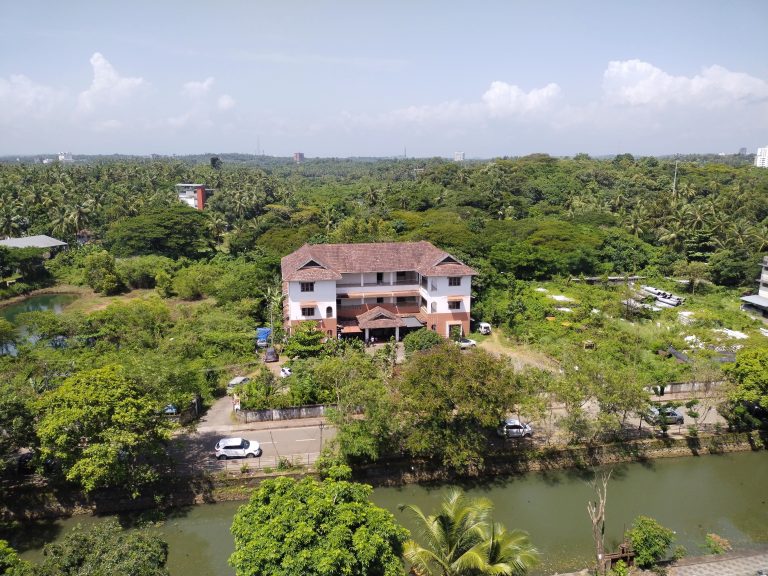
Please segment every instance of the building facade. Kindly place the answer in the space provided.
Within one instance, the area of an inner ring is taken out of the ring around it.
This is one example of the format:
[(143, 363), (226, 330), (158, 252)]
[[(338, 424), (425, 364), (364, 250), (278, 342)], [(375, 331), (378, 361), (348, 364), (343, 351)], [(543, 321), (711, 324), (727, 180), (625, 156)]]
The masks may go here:
[(768, 168), (768, 147), (758, 148), (755, 159), (755, 166), (757, 167)]
[(762, 265), (760, 278), (757, 280), (759, 284), (757, 295), (745, 296), (741, 298), (742, 302), (742, 308), (746, 311), (754, 313), (768, 319), (768, 257), (764, 257)]
[(292, 326), (303, 321), (316, 321), (327, 336), (374, 338), (378, 340), (399, 339), (409, 331), (426, 327), (448, 338), (453, 330), (465, 334), (470, 331), (471, 279), (477, 272), (427, 241), (399, 243), (305, 245), (281, 260), (284, 301), (284, 326), (289, 333)]
[(185, 203), (191, 207), (200, 210), (204, 210), (207, 200), (213, 195), (214, 190), (202, 184), (186, 183), (176, 184), (176, 190), (179, 200)]

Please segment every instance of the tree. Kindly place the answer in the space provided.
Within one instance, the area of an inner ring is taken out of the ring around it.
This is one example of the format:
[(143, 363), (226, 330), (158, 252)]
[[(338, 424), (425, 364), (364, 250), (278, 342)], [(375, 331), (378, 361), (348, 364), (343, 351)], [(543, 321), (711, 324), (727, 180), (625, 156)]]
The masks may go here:
[(0, 474), (9, 465), (11, 457), (18, 453), (19, 449), (35, 447), (36, 439), (34, 432), (34, 417), (31, 408), (21, 398), (3, 385), (0, 391)]
[(19, 558), (17, 553), (9, 544), (6, 540), (0, 540), (0, 574), (7, 576), (32, 576), (32, 565)]
[(404, 558), (414, 566), (418, 574), (433, 576), (448, 576), (523, 575), (538, 562), (538, 551), (531, 545), (526, 533), (519, 530), (508, 530), (498, 523), (492, 521), (492, 503), (486, 498), (467, 499), (461, 489), (453, 489), (447, 494), (435, 515), (426, 516), (418, 506), (404, 505), (399, 508), (410, 512), (416, 520), (419, 534), (427, 546), (422, 546), (414, 540), (406, 542)]
[(126, 488), (136, 497), (141, 487), (157, 479), (156, 463), (163, 458), (162, 442), (168, 437), (168, 425), (158, 412), (155, 402), (127, 378), (121, 366), (112, 365), (102, 368), (80, 372), (65, 380), (61, 386), (43, 395), (38, 403), (40, 417), (37, 429), (40, 440), (42, 459), (52, 458), (59, 462), (68, 480), (79, 483), (86, 493), (102, 487)]
[(739, 351), (734, 364), (725, 367), (725, 373), (734, 386), (729, 395), (731, 401), (737, 403), (745, 403), (762, 408), (763, 410), (768, 411), (768, 348), (748, 348)]
[(116, 519), (110, 518), (85, 529), (79, 525), (63, 538), (60, 543), (47, 544), (44, 549), (44, 561), (34, 569), (34, 574), (41, 576), (87, 576), (94, 575), (127, 576), (168, 576), (169, 572), (165, 567), (168, 555), (168, 545), (149, 529), (139, 529), (123, 530)]
[(331, 576), (341, 574), (352, 576), (401, 576), (404, 572), (400, 557), (409, 532), (396, 523), (391, 513), (372, 504), (368, 499), (373, 489), (367, 485), (329, 478), (321, 481), (308, 477), (299, 480), (283, 477), (263, 482), (247, 504), (241, 506), (235, 516), (231, 529), (235, 542), (235, 551), (229, 559), (238, 576), (252, 576), (268, 574), (272, 576), (315, 575)]
[(607, 497), (607, 485), (611, 475), (611, 471), (600, 475), (593, 480), (591, 485), (597, 496), (596, 501), (589, 501), (587, 507), (588, 512), (592, 526), (593, 540), (595, 544), (596, 558), (597, 565), (599, 570), (603, 570), (604, 550), (605, 514), (605, 509)]
[(18, 339), (18, 334), (14, 325), (4, 318), (0, 318), (0, 354), (4, 354), (13, 349)]
[(658, 523), (655, 519), (642, 515), (637, 517), (628, 533), (630, 541), (636, 555), (635, 562), (640, 568), (647, 568), (652, 566), (663, 559), (669, 547), (674, 540), (674, 532)]
[(408, 354), (422, 350), (426, 350), (440, 344), (444, 343), (445, 339), (436, 332), (424, 328), (408, 333), (403, 339), (403, 343), (405, 351)]
[(521, 389), (512, 369), (507, 362), (479, 349), (461, 352), (455, 344), (447, 343), (414, 355), (393, 383), (396, 389), (393, 427), (401, 439), (403, 448), (412, 456), (430, 459), (449, 469), (466, 472), (481, 470), (487, 441), (485, 431), (496, 426), (505, 413), (518, 402)]
[(162, 255), (174, 259), (184, 256), (195, 259), (207, 255), (211, 249), (210, 234), (205, 215), (201, 212), (180, 203), (169, 207), (151, 209), (143, 214), (115, 222), (108, 229), (105, 240), (111, 252), (117, 256), (128, 256), (153, 254)]
[(88, 284), (95, 292), (99, 292), (108, 295), (112, 295), (118, 293), (123, 287), (122, 282), (116, 270), (116, 265), (114, 257), (105, 250), (89, 254), (85, 259), (86, 279)]
[(316, 322), (310, 321), (304, 321), (293, 327), (293, 331), (286, 344), (283, 352), (290, 358), (307, 358), (319, 356), (323, 348), (324, 333), (318, 330)]
[(676, 263), (673, 268), (673, 273), (688, 280), (688, 288), (691, 293), (695, 293), (696, 288), (703, 280), (707, 280), (709, 277), (708, 265), (704, 262), (692, 261), (688, 262), (681, 260)]

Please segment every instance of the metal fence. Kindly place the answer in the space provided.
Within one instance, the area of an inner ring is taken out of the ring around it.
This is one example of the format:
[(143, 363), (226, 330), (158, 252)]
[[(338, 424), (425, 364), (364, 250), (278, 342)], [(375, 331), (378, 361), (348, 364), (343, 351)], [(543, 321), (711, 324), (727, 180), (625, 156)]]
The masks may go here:
[(334, 406), (316, 405), (308, 405), (306, 406), (291, 407), (279, 409), (249, 410), (241, 410), (236, 412), (236, 417), (241, 421), (247, 423), (255, 422), (287, 420), (309, 418), (316, 418), (325, 416), (327, 409)]
[(207, 470), (212, 471), (242, 472), (288, 470), (298, 468), (305, 468), (314, 464), (317, 460), (320, 454), (319, 452), (311, 452), (309, 453), (300, 453), (277, 456), (263, 456), (256, 458), (243, 458), (222, 460), (218, 460), (212, 457), (206, 460), (204, 465)]

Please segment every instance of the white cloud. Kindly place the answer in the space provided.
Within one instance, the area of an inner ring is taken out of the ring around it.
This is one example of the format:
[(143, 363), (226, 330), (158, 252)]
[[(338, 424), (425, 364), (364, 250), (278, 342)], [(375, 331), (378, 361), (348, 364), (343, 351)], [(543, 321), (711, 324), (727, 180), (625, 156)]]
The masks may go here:
[(732, 72), (723, 67), (715, 65), (703, 69), (700, 74), (691, 77), (671, 75), (649, 63), (636, 59), (624, 61), (610, 61), (603, 77), (603, 89), (608, 102), (636, 106), (650, 105), (660, 107), (672, 104), (681, 104), (706, 108), (724, 107), (739, 103), (758, 101), (768, 98), (768, 82), (744, 73)]
[(39, 119), (48, 116), (57, 107), (65, 101), (66, 93), (48, 86), (36, 83), (24, 75), (12, 75), (8, 79), (0, 78), (0, 123), (6, 123), (18, 118), (25, 119)]
[(186, 96), (193, 99), (198, 99), (204, 97), (210, 90), (214, 83), (214, 77), (207, 77), (203, 82), (195, 81), (190, 81), (184, 84), (181, 92)]
[(93, 81), (88, 89), (80, 93), (78, 100), (78, 112), (92, 112), (102, 105), (115, 105), (128, 99), (145, 83), (142, 77), (121, 77), (110, 63), (101, 53), (95, 52), (90, 60), (93, 70)]
[(218, 97), (217, 104), (218, 110), (225, 111), (230, 109), (235, 106), (235, 101), (230, 95), (224, 94)]
[(482, 100), (486, 106), (491, 116), (515, 116), (535, 112), (546, 108), (560, 95), (561, 89), (557, 84), (551, 83), (542, 88), (534, 89), (527, 93), (517, 86), (500, 81), (494, 81), (486, 92), (482, 95)]

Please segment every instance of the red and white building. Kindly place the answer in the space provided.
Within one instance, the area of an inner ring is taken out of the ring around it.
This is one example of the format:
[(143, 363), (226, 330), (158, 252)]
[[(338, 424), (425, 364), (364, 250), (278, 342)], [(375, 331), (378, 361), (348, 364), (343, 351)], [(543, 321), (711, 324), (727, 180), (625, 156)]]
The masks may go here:
[(448, 338), (454, 326), (464, 334), (470, 331), (471, 280), (476, 271), (427, 241), (398, 243), (332, 244), (305, 245), (281, 260), (284, 301), (284, 326), (289, 333), (292, 326), (303, 321), (317, 321), (319, 326), (329, 337), (342, 336), (372, 337), (381, 342), (393, 337), (399, 340), (407, 331), (426, 327)]

